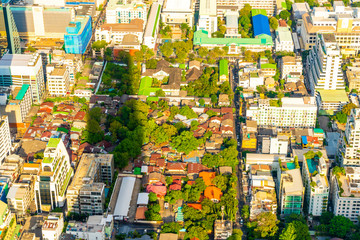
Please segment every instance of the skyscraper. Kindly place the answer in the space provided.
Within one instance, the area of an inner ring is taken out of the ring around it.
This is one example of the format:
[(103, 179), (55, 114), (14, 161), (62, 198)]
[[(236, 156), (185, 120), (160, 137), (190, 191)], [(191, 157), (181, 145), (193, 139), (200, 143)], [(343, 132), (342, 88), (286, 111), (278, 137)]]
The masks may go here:
[(0, 58), (5, 52), (9, 51), (7, 52), (14, 54), (21, 54), (20, 40), (16, 25), (12, 14), (8, 0), (0, 0)]

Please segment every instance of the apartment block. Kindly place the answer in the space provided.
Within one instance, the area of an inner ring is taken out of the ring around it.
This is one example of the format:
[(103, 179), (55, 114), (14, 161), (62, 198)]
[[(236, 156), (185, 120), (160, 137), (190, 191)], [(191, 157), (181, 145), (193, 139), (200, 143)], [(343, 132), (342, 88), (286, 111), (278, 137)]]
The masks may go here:
[(317, 112), (317, 108), (314, 96), (313, 97), (293, 98), (285, 97), (280, 100), (276, 99), (259, 99), (251, 105), (246, 111), (246, 118), (257, 122), (258, 126), (265, 127), (271, 126), (282, 127), (286, 128), (291, 127), (308, 128), (306, 127), (314, 128), (316, 123)]
[(360, 167), (344, 167), (345, 174), (341, 173), (337, 176), (333, 174), (332, 177), (332, 184), (331, 189), (332, 203), (333, 211), (336, 216), (340, 215), (348, 218), (355, 223), (359, 223), (360, 210), (359, 212), (360, 204), (360, 171)]
[(146, 24), (147, 18), (147, 12), (148, 10), (146, 4), (141, 1), (136, 1), (126, 0), (122, 1), (114, 0), (110, 0), (107, 5), (106, 12), (106, 23), (110, 24), (119, 23), (129, 23), (134, 19), (141, 19), (145, 22), (143, 23)]
[(246, 120), (246, 124), (244, 126), (243, 124), (241, 130), (242, 138), (242, 142), (241, 146), (243, 150), (251, 151), (255, 152), (257, 148), (257, 122), (255, 121)]
[(161, 18), (162, 22), (166, 25), (175, 26), (179, 26), (183, 23), (185, 23), (189, 26), (192, 27), (194, 24), (194, 5), (192, 0), (165, 0), (164, 3), (161, 14)]
[(203, 30), (207, 32), (210, 37), (212, 33), (213, 33), (217, 31), (217, 17), (216, 0), (200, 0), (200, 3), (199, 18), (197, 26), (197, 30)]
[(25, 84), (30, 85), (31, 89), (32, 101), (35, 103), (40, 103), (44, 96), (45, 91), (45, 87), (44, 76), (41, 57), (38, 53), (32, 55), (22, 54), (5, 54), (0, 61), (0, 87), (21, 86)]
[(240, 11), (245, 5), (245, 4), (249, 4), (252, 8), (253, 9), (261, 9), (266, 10), (267, 15), (269, 16), (273, 16), (275, 12), (276, 8), (276, 0), (239, 0), (239, 7)]
[(311, 90), (311, 94), (315, 94), (315, 90), (341, 90), (345, 89), (343, 73), (341, 67), (342, 61), (342, 57), (339, 46), (335, 40), (335, 35), (330, 33), (328, 34), (319, 34), (317, 38), (316, 44), (311, 51), (307, 59), (306, 67), (307, 71), (307, 87)]
[(69, 73), (66, 67), (62, 66), (49, 67), (48, 65), (47, 70), (48, 74), (47, 79), (47, 86), (48, 94), (54, 96), (65, 96), (70, 93), (70, 78)]
[(275, 47), (275, 51), (284, 51), (293, 52), (294, 50), (294, 45), (290, 29), (288, 28), (290, 27), (278, 27), (277, 31), (276, 29)]
[(12, 99), (7, 101), (8, 102), (3, 102), (6, 104), (0, 106), (0, 111), (2, 115), (4, 115), (8, 116), (8, 119), (10, 128), (22, 128), (27, 127), (24, 123), (24, 121), (31, 108), (32, 102), (31, 88), (29, 84), (25, 84), (20, 87), (14, 87), (12, 93), (11, 92)]
[(0, 228), (2, 240), (10, 240), (14, 238), (15, 233), (17, 224), (16, 223), (16, 217), (9, 209), (7, 205), (7, 204), (2, 201), (0, 201)]
[(25, 215), (27, 210), (30, 208), (30, 205), (33, 199), (32, 200), (31, 195), (32, 197), (30, 184), (26, 183), (13, 183), (9, 190), (8, 194), (7, 195), (7, 200), (8, 206), (11, 212), (15, 214), (18, 218)]
[(360, 146), (360, 138), (359, 134), (360, 128), (360, 108), (356, 108), (351, 110), (351, 114), (348, 118), (344, 132), (340, 138), (339, 151), (338, 156), (343, 166), (360, 166), (360, 154), (359, 150)]
[(291, 214), (302, 214), (303, 212), (304, 192), (304, 188), (300, 169), (296, 167), (295, 163), (290, 163), (284, 163), (281, 169), (278, 170), (278, 179), (277, 188), (278, 202), (280, 210), (280, 216), (284, 217)]
[(222, 18), (229, 14), (238, 13), (239, 9), (239, 7), (238, 0), (217, 0), (216, 2), (217, 16), (222, 17)]
[(262, 142), (262, 153), (278, 154), (282, 154), (286, 155), (288, 151), (289, 141), (289, 137), (287, 136), (280, 135), (276, 137), (263, 137)]
[(63, 214), (61, 213), (49, 213), (49, 214), (44, 221), (43, 225), (42, 226), (42, 238), (48, 240), (56, 240), (60, 239), (60, 236), (63, 230), (64, 226), (64, 221)]
[(314, 7), (312, 12), (302, 14), (302, 25), (300, 29), (300, 34), (305, 50), (309, 50), (316, 45), (316, 35), (322, 33), (332, 33), (335, 35), (335, 39), (341, 49), (343, 54), (356, 54), (360, 49), (360, 31), (359, 27), (360, 21), (360, 13), (359, 8), (345, 7), (343, 1), (334, 1), (333, 6), (333, 10), (329, 10), (325, 7)]
[(360, 67), (348, 67), (346, 71), (346, 78), (348, 85), (350, 91), (354, 89), (358, 91), (360, 91)]
[(304, 205), (306, 205), (304, 212), (307, 214), (311, 214), (314, 216), (320, 216), (323, 212), (327, 211), (330, 188), (327, 176), (327, 165), (324, 158), (317, 155), (311, 158), (306, 154), (304, 154), (304, 159), (302, 165), (302, 175), (303, 183), (305, 187), (305, 194)]
[(68, 188), (66, 197), (67, 197), (68, 210), (75, 213), (93, 215), (100, 215), (104, 213), (105, 195), (105, 185), (111, 185), (114, 167), (113, 158), (113, 154), (83, 154), (72, 182)]
[(50, 138), (49, 142), (48, 142), (44, 152), (44, 157), (41, 163), (41, 169), (37, 177), (34, 188), (35, 192), (35, 201), (36, 207), (38, 212), (49, 212), (53, 209), (57, 207), (63, 207), (66, 199), (65, 194), (67, 188), (69, 184), (70, 180), (73, 175), (73, 170), (70, 165), (70, 159), (66, 148), (63, 142), (60, 138)]
[(302, 58), (299, 56), (294, 57), (292, 56), (285, 56), (280, 59), (280, 61), (279, 66), (281, 74), (281, 78), (286, 80), (286, 82), (298, 82), (296, 81), (301, 80), (303, 81), (302, 77), (303, 69)]
[(275, 187), (275, 183), (271, 173), (272, 168), (268, 165), (252, 165), (250, 171), (250, 187), (251, 191), (249, 191), (250, 203), (250, 220), (255, 219), (260, 213), (267, 212), (271, 212), (275, 214), (277, 210), (277, 201)]
[(4, 115), (0, 117), (0, 164), (2, 164), (3, 163), (5, 158), (10, 154), (12, 141), (11, 140), (10, 130), (9, 126), (8, 117)]

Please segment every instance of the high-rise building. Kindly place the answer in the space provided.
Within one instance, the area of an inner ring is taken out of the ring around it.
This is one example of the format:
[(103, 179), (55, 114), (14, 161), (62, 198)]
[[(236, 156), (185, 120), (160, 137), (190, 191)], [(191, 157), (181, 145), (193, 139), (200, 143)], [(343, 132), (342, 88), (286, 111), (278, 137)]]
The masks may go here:
[(327, 176), (327, 166), (324, 158), (317, 155), (309, 157), (308, 153), (304, 154), (302, 169), (302, 175), (303, 183), (305, 187), (305, 197), (304, 204), (306, 206), (304, 211), (308, 214), (312, 214), (314, 216), (321, 216), (321, 214), (327, 210), (330, 187)]
[(334, 33), (336, 41), (344, 54), (350, 53), (355, 55), (360, 49), (360, 32), (359, 28), (360, 20), (360, 10), (357, 8), (345, 7), (343, 1), (334, 1), (332, 11), (325, 7), (314, 7), (312, 12), (302, 14), (302, 24), (300, 30), (301, 39), (306, 50), (310, 49), (316, 45), (316, 35), (320, 33)]
[(43, 70), (41, 56), (37, 53), (32, 55), (28, 54), (5, 54), (0, 61), (0, 87), (21, 86), (25, 84), (29, 84), (31, 88), (32, 101), (35, 103), (40, 103), (42, 98), (44, 97), (45, 89), (44, 75)]
[(21, 53), (20, 40), (16, 25), (14, 20), (13, 15), (10, 9), (10, 4), (4, 2), (6, 1), (0, 1), (0, 57), (6, 52), (14, 54), (18, 54)]
[(66, 53), (79, 54), (84, 54), (88, 46), (92, 36), (91, 16), (77, 16), (74, 21), (70, 22), (68, 27), (66, 29), (66, 33), (64, 36), (65, 49)]
[(4, 161), (6, 156), (10, 154), (11, 146), (11, 138), (9, 126), (8, 117), (5, 115), (4, 115), (0, 117), (0, 166)]
[(285, 97), (280, 100), (272, 99), (258, 99), (258, 101), (251, 105), (249, 107), (246, 111), (246, 118), (257, 122), (257, 125), (261, 127), (271, 126), (282, 127), (287, 127), (314, 128), (316, 124), (317, 112), (317, 108), (314, 96), (313, 97), (293, 98)]
[(280, 211), (280, 216), (283, 217), (294, 213), (297, 214), (301, 214), (303, 211), (304, 191), (304, 187), (302, 181), (300, 169), (295, 167), (295, 163), (286, 163), (285, 162), (286, 166), (285, 170), (278, 168), (278, 185), (277, 189), (278, 193), (278, 199)]
[(332, 33), (327, 34), (318, 34), (316, 44), (310, 52), (309, 57), (308, 55), (306, 70), (307, 68), (307, 83), (308, 87), (314, 96), (316, 90), (341, 90), (345, 89), (343, 74), (341, 67), (342, 61), (342, 56), (340, 52), (340, 49), (335, 39), (335, 35)]
[(344, 172), (342, 173), (332, 174), (332, 179), (331, 190), (333, 211), (336, 216), (340, 215), (348, 218), (355, 223), (358, 223), (360, 214), (358, 207), (359, 207), (360, 197), (360, 167), (344, 167)]
[(204, 30), (208, 32), (209, 36), (213, 33), (217, 31), (217, 15), (216, 0), (200, 0), (199, 20), (198, 21), (197, 30)]
[(73, 170), (70, 165), (70, 159), (66, 148), (63, 142), (60, 138), (51, 138), (48, 143), (45, 149), (44, 153), (44, 157), (41, 163), (41, 169), (37, 177), (35, 184), (35, 201), (36, 207), (38, 212), (49, 212), (53, 209), (57, 207), (63, 207), (66, 199), (65, 194), (67, 188), (69, 184), (70, 180), (73, 175)]
[(32, 105), (32, 99), (31, 88), (29, 84), (25, 84), (20, 87), (14, 87), (11, 94), (13, 99), (4, 102), (4, 105), (0, 105), (0, 111), (2, 115), (7, 115), (9, 119), (9, 124), (10, 128), (23, 128), (27, 126), (24, 121), (28, 114)]
[(102, 215), (104, 211), (105, 197), (105, 186), (111, 184), (113, 176), (113, 154), (83, 154), (78, 166), (73, 180), (68, 189), (66, 194), (68, 209), (69, 211), (81, 214), (96, 215)]
[(69, 91), (70, 80), (69, 73), (65, 66), (59, 67), (56, 66), (55, 68), (51, 66), (52, 70), (47, 67), (48, 72), (47, 81), (47, 89), (49, 94), (53, 96), (65, 96)]
[(121, 0), (123, 1), (114, 0), (110, 0), (107, 5), (106, 12), (106, 22), (109, 23), (130, 23), (131, 20), (136, 19), (142, 19), (144, 22), (144, 28), (147, 20), (147, 8), (146, 4), (141, 1)]
[(344, 133), (344, 137), (340, 138), (339, 151), (338, 158), (339, 156), (342, 166), (360, 166), (360, 154), (359, 150), (360, 146), (360, 138), (359, 134), (360, 128), (360, 111), (359, 107), (351, 110), (351, 114), (348, 118), (346, 126)]

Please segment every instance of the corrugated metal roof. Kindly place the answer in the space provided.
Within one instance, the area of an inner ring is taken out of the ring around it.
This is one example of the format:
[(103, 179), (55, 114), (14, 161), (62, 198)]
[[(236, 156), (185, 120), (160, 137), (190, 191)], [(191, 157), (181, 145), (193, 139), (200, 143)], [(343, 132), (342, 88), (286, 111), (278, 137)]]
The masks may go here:
[(259, 14), (252, 17), (253, 23), (254, 32), (254, 36), (259, 36), (257, 35), (265, 34), (271, 36), (269, 22), (268, 17), (261, 14)]

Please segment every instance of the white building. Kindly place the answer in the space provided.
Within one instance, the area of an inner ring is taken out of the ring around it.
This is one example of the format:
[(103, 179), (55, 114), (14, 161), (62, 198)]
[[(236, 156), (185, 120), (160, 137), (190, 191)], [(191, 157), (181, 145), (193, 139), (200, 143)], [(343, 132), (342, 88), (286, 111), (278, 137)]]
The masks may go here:
[(295, 168), (294, 163), (287, 165), (284, 171), (279, 168), (278, 173), (277, 179), (278, 179), (277, 185), (278, 205), (280, 209), (280, 216), (283, 217), (287, 215), (293, 214), (303, 214), (304, 188), (300, 170), (299, 168)]
[(143, 38), (144, 21), (141, 19), (134, 19), (127, 23), (103, 24), (96, 29), (95, 34), (95, 41), (99, 41), (104, 40), (111, 45), (115, 45), (120, 44), (122, 43), (125, 36), (135, 36), (139, 43), (141, 43)]
[(47, 67), (47, 74), (48, 72), (47, 79), (47, 86), (48, 94), (52, 95), (53, 96), (64, 96), (70, 93), (70, 78), (68, 70), (64, 67), (60, 67), (54, 66), (56, 67)]
[(266, 10), (267, 14), (267, 15), (272, 16), (274, 15), (276, 6), (276, 0), (239, 0), (239, 7), (240, 11), (245, 5), (245, 4), (249, 4), (252, 8), (253, 9), (262, 9)]
[(41, 163), (41, 170), (36, 179), (34, 188), (35, 190), (35, 202), (38, 213), (44, 211), (49, 212), (53, 209), (57, 207), (63, 207), (66, 199), (65, 194), (67, 188), (69, 184), (70, 180), (73, 175), (73, 170), (70, 165), (70, 159), (66, 148), (63, 142), (60, 138), (50, 138), (44, 152), (44, 158)]
[(333, 6), (333, 11), (328, 10), (326, 7), (314, 7), (312, 12), (303, 14), (302, 17), (302, 25), (300, 31), (301, 38), (306, 50), (311, 49), (316, 43), (316, 35), (319, 33), (334, 33), (336, 40), (344, 54), (356, 54), (360, 49), (360, 31), (359, 27), (360, 21), (360, 12), (359, 8), (345, 7), (343, 1), (334, 1)]
[(360, 154), (359, 150), (360, 146), (360, 138), (359, 134), (360, 128), (360, 108), (356, 108), (352, 110), (350, 115), (348, 118), (345, 130), (343, 135), (340, 139), (339, 149), (339, 153), (338, 155), (340, 159), (343, 166), (360, 166)]
[(272, 171), (278, 171), (279, 167), (279, 159), (283, 162), (293, 162), (293, 159), (291, 158), (286, 157), (286, 155), (272, 154), (265, 154), (251, 153), (247, 153), (246, 158), (246, 163), (245, 167), (246, 171), (250, 169), (252, 165), (268, 165), (271, 167)]
[(166, 25), (174, 26), (178, 26), (182, 24), (182, 23), (186, 23), (188, 26), (192, 27), (194, 23), (194, 6), (192, 0), (164, 0), (164, 4), (162, 9), (161, 18), (162, 22)]
[(209, 36), (213, 33), (217, 31), (217, 15), (216, 4), (216, 0), (200, 0), (199, 20), (198, 21), (197, 30), (204, 30), (208, 32)]
[(309, 55), (307, 61), (307, 80), (308, 88), (310, 88), (312, 94), (314, 94), (316, 90), (322, 89), (325, 90), (336, 90), (345, 89), (343, 74), (341, 67), (342, 61), (342, 56), (338, 44), (336, 43), (334, 34), (319, 34), (317, 38), (316, 46), (314, 46)]
[(290, 29), (288, 28), (290, 27), (278, 27), (277, 31), (276, 29), (275, 47), (275, 51), (284, 51), (293, 52), (294, 50), (294, 45)]
[(276, 137), (264, 137), (262, 141), (262, 153), (278, 154), (283, 155), (287, 155), (288, 150), (289, 140), (287, 136), (284, 136), (280, 135)]
[(282, 79), (286, 79), (286, 82), (298, 82), (296, 81), (301, 80), (303, 79), (299, 76), (302, 76), (303, 69), (302, 58), (299, 56), (294, 57), (290, 56), (285, 56), (280, 59), (279, 68), (280, 66), (281, 77)]
[(66, 229), (66, 233), (73, 235), (76, 239), (93, 240), (108, 240), (112, 239), (113, 235), (113, 230), (114, 226), (113, 217), (112, 215), (94, 215), (88, 217), (87, 223), (80, 222), (70, 221)]
[(41, 57), (38, 53), (32, 55), (20, 54), (5, 54), (0, 61), (0, 87), (19, 86), (21, 87), (24, 84), (28, 84), (31, 86), (32, 98), (34, 103), (40, 103), (44, 95), (45, 91), (45, 86), (43, 69)]
[(246, 111), (246, 115), (248, 119), (252, 120), (257, 121), (258, 126), (296, 127), (307, 127), (314, 128), (316, 123), (317, 113), (317, 108), (316, 103), (314, 97), (294, 98), (285, 97), (280, 100), (274, 99), (258, 99), (258, 102), (251, 105)]
[(311, 159), (307, 159), (306, 154), (302, 166), (302, 176), (303, 182), (305, 186), (305, 200), (307, 208), (305, 211), (307, 214), (311, 214), (314, 216), (321, 216), (321, 214), (327, 210), (329, 193), (330, 189), (329, 183), (327, 177), (327, 165), (323, 157)]
[(10, 154), (11, 148), (11, 138), (9, 125), (8, 118), (5, 114), (4, 116), (1, 116), (0, 121), (0, 161), (0, 165), (4, 162), (5, 158)]
[(234, 13), (239, 11), (239, 7), (238, 0), (218, 0), (216, 1), (217, 7), (217, 15), (222, 18), (228, 14), (230, 12)]
[(29, 184), (27, 183), (12, 183), (12, 186), (11, 186), (7, 195), (7, 200), (8, 206), (11, 212), (16, 214), (17, 217), (23, 216), (27, 213), (26, 212), (30, 207), (30, 205), (33, 199), (30, 197), (32, 196), (31, 191), (32, 190)]
[(135, 183), (136, 179), (137, 178), (131, 177), (123, 177), (122, 180), (121, 185), (117, 199), (114, 211), (114, 220), (118, 220), (122, 221), (128, 219), (129, 215), (130, 204)]
[(106, 22), (111, 24), (118, 23), (129, 23), (134, 19), (141, 19), (145, 22), (143, 23), (145, 24), (147, 20), (147, 9), (148, 11), (146, 4), (141, 1), (132, 1), (126, 0), (122, 1), (114, 0), (110, 0), (107, 5), (106, 10)]
[(143, 44), (147, 46), (149, 48), (154, 50), (155, 46), (157, 39), (159, 28), (160, 17), (161, 9), (161, 5), (158, 3), (154, 2), (151, 7), (151, 9), (149, 15), (149, 20), (146, 26), (143, 39)]
[(312, 10), (311, 9), (308, 3), (306, 2), (302, 3), (293, 3), (292, 6), (292, 10), (294, 19), (296, 22), (296, 32), (299, 33), (303, 22), (302, 20), (302, 16), (306, 13), (308, 13)]
[(60, 236), (62, 232), (64, 227), (64, 223), (63, 214), (61, 213), (49, 213), (49, 214), (45, 220), (42, 227), (42, 239), (45, 240), (56, 240), (60, 239)]
[(241, 37), (241, 34), (238, 33), (238, 26), (239, 16), (239, 12), (228, 11), (225, 15), (226, 21), (226, 32), (225, 37)]
[(359, 185), (360, 179), (360, 167), (344, 167), (345, 175), (339, 173), (338, 177), (332, 174), (332, 183), (331, 188), (332, 202), (333, 212), (336, 216), (340, 215), (348, 218), (355, 223), (359, 223), (359, 217), (360, 215), (358, 207), (358, 203), (360, 202), (360, 183)]

